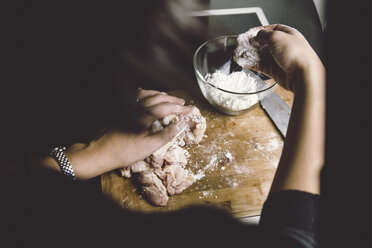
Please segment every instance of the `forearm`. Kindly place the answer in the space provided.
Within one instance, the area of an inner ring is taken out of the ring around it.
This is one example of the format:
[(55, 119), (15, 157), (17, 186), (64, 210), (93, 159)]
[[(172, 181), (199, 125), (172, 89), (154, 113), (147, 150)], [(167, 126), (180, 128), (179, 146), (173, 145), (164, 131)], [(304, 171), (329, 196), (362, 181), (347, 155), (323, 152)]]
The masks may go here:
[(293, 80), (302, 81), (304, 82), (296, 82), (295, 95), (287, 135), (282, 154), (273, 182), (270, 193), (277, 191), (291, 189), (304, 191), (316, 194), (320, 193), (320, 172), (323, 165), (324, 153), (325, 131), (325, 71), (322, 65), (319, 69), (311, 72), (300, 73), (295, 76)]
[[(76, 143), (67, 148), (64, 153), (68, 159), (71, 164), (75, 174), (75, 177), (79, 180), (86, 180), (95, 177), (104, 173), (112, 169), (106, 166), (111, 163), (103, 160), (108, 159), (98, 155), (99, 150), (94, 148), (94, 144), (90, 144)], [(61, 169), (59, 165), (56, 160), (52, 156), (48, 156), (34, 163), (38, 164), (35, 166), (41, 166), (61, 173)]]

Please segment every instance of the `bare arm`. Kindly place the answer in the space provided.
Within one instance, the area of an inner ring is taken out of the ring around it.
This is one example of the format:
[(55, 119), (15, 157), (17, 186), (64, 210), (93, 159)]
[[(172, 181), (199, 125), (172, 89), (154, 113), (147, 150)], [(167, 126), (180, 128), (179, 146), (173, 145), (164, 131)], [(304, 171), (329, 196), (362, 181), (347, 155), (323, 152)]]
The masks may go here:
[(284, 145), (282, 154), (270, 192), (271, 193), (282, 190), (292, 189), (304, 191), (316, 194), (320, 194), (320, 172), (323, 165), (324, 159), (325, 125), (325, 69), (318, 57), (306, 40), (298, 31), (289, 27), (282, 25), (271, 25), (266, 27), (258, 33), (256, 39), (260, 44), (260, 46), (267, 46), (266, 50), (267, 54), (264, 61), (256, 68), (251, 69), (258, 70), (275, 79), (281, 86), (294, 92), (294, 100), (286, 138)]
[(310, 86), (308, 87), (296, 87), (291, 116), (281, 158), (278, 167), (270, 192), (273, 192), (288, 189), (296, 189), (316, 194), (320, 194), (320, 172), (324, 162), (325, 112), (325, 94), (324, 85), (318, 85), (318, 82), (324, 82), (325, 78), (324, 71), (319, 71), (313, 75), (309, 72), (298, 72), (297, 80), (302, 81)]
[[(119, 130), (107, 130), (103, 135), (87, 144), (79, 143), (74, 144), (67, 148), (64, 153), (72, 165), (76, 178), (80, 180), (84, 180), (95, 177), (109, 171), (119, 168), (123, 168), (145, 158), (175, 137), (181, 131), (186, 127), (186, 124), (181, 122), (171, 124), (156, 134), (149, 134), (148, 129), (153, 122), (158, 119), (171, 114), (178, 114), (190, 112), (191, 108), (184, 105), (184, 100), (157, 91), (140, 89), (138, 93), (138, 102), (144, 110), (142, 114), (138, 112), (139, 125), (144, 126), (144, 131), (137, 133), (132, 133)], [(37, 162), (38, 165), (61, 172), (60, 168), (56, 161), (51, 157), (47, 157)]]

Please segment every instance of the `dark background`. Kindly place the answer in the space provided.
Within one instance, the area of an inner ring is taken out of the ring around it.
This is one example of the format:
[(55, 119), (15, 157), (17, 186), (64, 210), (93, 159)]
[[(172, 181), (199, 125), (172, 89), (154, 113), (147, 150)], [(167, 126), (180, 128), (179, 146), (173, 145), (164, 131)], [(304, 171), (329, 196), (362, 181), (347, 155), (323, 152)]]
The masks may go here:
[[(192, 66), (192, 54), (198, 46), (208, 38), (228, 33), (241, 33), (252, 27), (260, 24), (255, 14), (203, 17), (203, 22), (208, 25), (208, 36), (191, 38), (187, 33), (178, 35), (189, 44), (189, 53), (181, 56), (176, 46), (165, 44), (165, 49), (176, 55), (171, 64), (150, 70), (155, 65), (162, 64), (155, 60), (152, 65), (145, 65), (140, 70), (131, 67), (120, 56), (124, 48), (123, 43), (132, 44), (134, 50), (143, 45), (135, 41), (147, 38), (135, 37), (128, 41), (128, 37), (138, 30), (152, 29), (143, 25), (143, 21), (136, 14), (136, 10), (142, 13), (151, 12), (152, 5), (126, 1), (108, 1), (104, 3), (99, 1), (13, 1), (9, 7), (4, 7), (6, 20), (6, 31), (4, 35), (6, 43), (3, 47), (5, 54), (3, 58), (5, 64), (2, 85), (1, 110), (3, 115), (2, 130), (13, 130), (4, 133), (1, 151), (5, 153), (23, 148), (37, 152), (48, 150), (57, 144), (68, 144), (73, 142), (88, 140), (109, 121), (118, 105), (124, 106), (124, 111), (130, 109), (131, 99), (135, 87), (151, 88), (161, 90), (192, 89), (195, 94), (198, 90)], [(320, 56), (324, 58), (324, 37), (314, 4), (311, 0), (222, 1), (203, 1), (205, 8), (213, 9), (245, 7), (261, 7), (270, 23), (282, 23), (295, 27), (303, 33)], [(180, 77), (165, 77), (177, 70)], [(149, 63), (154, 55), (149, 54)]]
[[(107, 110), (116, 104), (111, 97), (112, 89), (110, 82), (111, 55), (116, 48), (113, 39), (117, 11), (116, 4), (91, 1), (87, 3), (62, 1), (13, 1), (2, 9), (4, 19), (2, 54), (3, 66), (2, 70), (0, 106), (1, 110), (1, 174), (11, 180), (2, 179), (0, 187), (14, 197), (22, 182), (18, 180), (21, 168), (13, 167), (7, 158), (16, 157), (24, 162), (27, 154), (44, 152), (58, 144), (66, 144), (80, 140), (87, 140), (109, 120), (111, 112)], [(264, 0), (260, 1), (213, 1), (213, 8), (236, 7), (261, 7), (270, 23), (282, 23), (295, 27), (302, 32), (325, 63), (327, 70), (327, 111), (326, 164), (322, 177), (322, 238), (324, 247), (360, 247), (368, 241), (371, 203), (370, 199), (371, 127), (370, 66), (371, 45), (370, 24), (370, 7), (368, 1), (355, 0), (351, 2), (333, 1), (329, 5), (329, 21), (326, 33), (322, 32), (312, 0)], [(132, 28), (136, 28), (137, 22), (133, 18)]]

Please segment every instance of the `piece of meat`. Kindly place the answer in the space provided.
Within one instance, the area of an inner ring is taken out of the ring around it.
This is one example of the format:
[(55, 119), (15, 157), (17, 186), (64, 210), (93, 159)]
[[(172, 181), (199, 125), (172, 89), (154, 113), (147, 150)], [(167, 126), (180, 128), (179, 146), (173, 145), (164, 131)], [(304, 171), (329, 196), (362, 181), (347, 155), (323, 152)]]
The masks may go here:
[(151, 133), (156, 133), (162, 130), (163, 130), (163, 126), (161, 121), (157, 120), (153, 123), (152, 124), (151, 129)]
[(159, 178), (153, 171), (145, 171), (139, 173), (138, 181), (141, 186), (141, 191), (142, 193), (150, 203), (155, 205), (158, 206), (166, 206), (169, 198), (167, 192), (167, 190), (160, 179)]
[(164, 160), (169, 164), (177, 164), (186, 165), (187, 163), (187, 159), (185, 155), (185, 150), (178, 146), (173, 146), (167, 151), (164, 157)]
[(163, 128), (171, 123), (179, 120), (177, 116), (178, 115), (172, 114), (170, 115), (169, 115), (160, 120), (157, 120), (153, 122), (150, 128), (150, 132), (154, 134), (155, 133), (159, 132), (159, 131), (163, 130)]
[(267, 45), (261, 46), (258, 42), (254, 42), (252, 38), (256, 37), (257, 33), (264, 27), (255, 27), (250, 29), (246, 32), (239, 35), (237, 39), (238, 44), (234, 52), (234, 59), (237, 64), (244, 68), (258, 68), (261, 60), (267, 49)]
[(185, 130), (185, 133), (179, 135), (178, 141), (185, 138), (186, 144), (196, 144), (200, 142), (206, 129), (206, 120), (201, 114), (197, 107), (193, 106), (192, 110), (187, 114), (175, 115), (173, 114), (165, 117), (160, 121), (158, 120), (153, 123), (150, 129), (152, 133), (155, 133), (162, 130), (160, 123), (164, 127), (175, 121), (180, 121), (184, 122), (188, 125), (188, 129)]
[(121, 175), (123, 177), (127, 178), (131, 178), (132, 174), (133, 173), (137, 173), (149, 170), (151, 170), (151, 169), (148, 163), (144, 161), (139, 161), (125, 168), (120, 169)]
[(157, 155), (151, 154), (149, 158), (150, 158), (150, 163), (153, 168), (161, 168), (163, 166), (164, 162), (164, 155), (166, 154), (161, 154)]
[(131, 166), (128, 166), (128, 167), (120, 169), (121, 175), (123, 177), (127, 178), (131, 178)]
[(146, 171), (150, 170), (150, 167), (148, 163), (144, 161), (139, 161), (135, 163), (130, 166), (132, 174), (133, 173), (137, 173)]
[(178, 194), (180, 193), (192, 185), (194, 181), (193, 177), (189, 175), (188, 171), (183, 168), (180, 165), (174, 164), (170, 165), (166, 165), (163, 170), (164, 175), (165, 173), (165, 179), (164, 177), (163, 182), (166, 187), (169, 194), (170, 195)]
[(193, 108), (190, 113), (182, 115), (179, 116), (180, 121), (184, 121), (188, 125), (188, 129), (186, 130), (186, 134), (184, 139), (187, 145), (199, 143), (202, 139), (205, 131), (206, 129), (206, 121), (204, 117), (201, 114), (198, 108), (194, 107)]
[(150, 155), (148, 160), (149, 164), (153, 166), (155, 168), (160, 168), (163, 166), (164, 162), (164, 158), (168, 150), (170, 150), (172, 146), (173, 147), (177, 146), (183, 138), (185, 134), (185, 130), (180, 130), (179, 134), (177, 135), (170, 141)]
[(141, 186), (141, 192), (150, 203), (157, 206), (167, 206), (168, 195), (178, 194), (193, 184), (194, 179), (183, 166), (187, 165), (186, 150), (180, 147), (184, 145), (197, 144), (202, 140), (206, 127), (206, 120), (200, 113), (199, 108), (193, 107), (192, 111), (188, 114), (172, 115), (167, 116), (160, 120), (155, 121), (151, 127), (150, 132), (155, 133), (161, 131), (166, 126), (176, 121), (180, 121), (184, 122), (188, 125), (182, 130), (169, 142), (157, 150), (143, 161), (136, 162), (127, 168), (121, 170), (123, 176), (128, 178), (134, 173), (138, 173), (138, 181)]
[(162, 123), (163, 126), (167, 126), (168, 125), (172, 122), (178, 121), (179, 119), (177, 115), (173, 114), (169, 115), (163, 118)]

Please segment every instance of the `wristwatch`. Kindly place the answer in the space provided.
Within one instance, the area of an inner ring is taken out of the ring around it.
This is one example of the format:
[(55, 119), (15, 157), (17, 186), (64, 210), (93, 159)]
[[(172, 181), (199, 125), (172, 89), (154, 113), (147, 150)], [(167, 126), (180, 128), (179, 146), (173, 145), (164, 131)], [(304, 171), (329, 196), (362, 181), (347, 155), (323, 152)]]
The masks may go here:
[(66, 149), (66, 147), (57, 146), (59, 147), (55, 147), (50, 153), (50, 157), (51, 156), (56, 160), (60, 167), (63, 174), (70, 178), (74, 180), (76, 180), (75, 174), (73, 169), (69, 161), (65, 155), (64, 152)]

